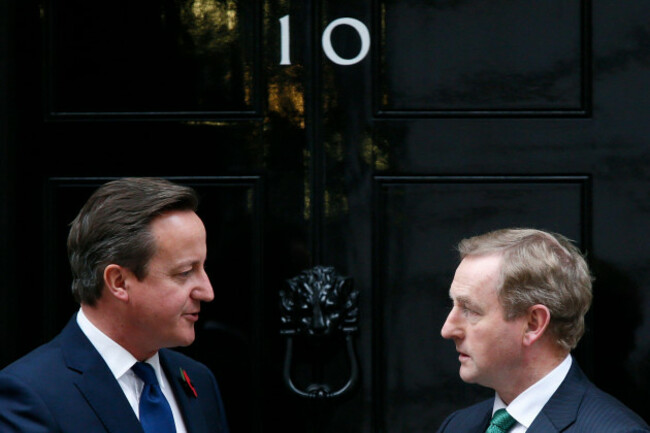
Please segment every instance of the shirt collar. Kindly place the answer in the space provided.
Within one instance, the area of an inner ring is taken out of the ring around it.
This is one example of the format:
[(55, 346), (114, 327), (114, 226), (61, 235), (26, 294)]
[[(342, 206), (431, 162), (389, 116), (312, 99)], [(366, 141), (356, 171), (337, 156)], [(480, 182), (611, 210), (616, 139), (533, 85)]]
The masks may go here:
[[(87, 337), (104, 360), (116, 380), (118, 380), (130, 371), (132, 366), (138, 361), (132, 354), (105, 334), (90, 321), (80, 308), (77, 315), (77, 322), (82, 331)], [(162, 370), (160, 364), (159, 355), (157, 351), (156, 354), (145, 361), (153, 366), (160, 386), (164, 388), (164, 381), (162, 377)]]
[(506, 405), (496, 393), (493, 409), (493, 414), (499, 409), (506, 408), (509, 414), (520, 424), (529, 428), (533, 421), (541, 411), (545, 405), (559, 387), (567, 375), (572, 363), (572, 358), (569, 354), (562, 362), (543, 378), (531, 386), (514, 399), (509, 405)]

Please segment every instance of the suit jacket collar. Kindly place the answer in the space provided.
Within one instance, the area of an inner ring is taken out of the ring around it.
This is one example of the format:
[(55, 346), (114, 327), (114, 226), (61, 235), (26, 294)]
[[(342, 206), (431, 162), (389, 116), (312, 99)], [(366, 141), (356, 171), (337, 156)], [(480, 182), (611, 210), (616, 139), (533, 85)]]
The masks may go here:
[(58, 337), (66, 364), (69, 369), (78, 373), (74, 383), (109, 433), (143, 433), (141, 426), (121, 388), (103, 359), (79, 327), (76, 321), (75, 314)]
[(198, 400), (200, 396), (194, 396), (184, 382), (181, 371), (183, 367), (179, 362), (178, 358), (170, 351), (162, 348), (159, 352), (161, 365), (166, 374), (183, 417), (188, 433), (203, 433), (208, 432), (208, 427), (205, 423), (205, 419), (201, 411), (200, 403)]
[(577, 364), (574, 359), (572, 366), (563, 382), (553, 395), (533, 422), (527, 432), (530, 433), (539, 433), (562, 432), (576, 421), (577, 414), (588, 385), (588, 380)]
[[(492, 416), (492, 410), (494, 402), (494, 398), (492, 398), (478, 403), (457, 413), (453, 421), (453, 432), (467, 432), (484, 433), (488, 427)], [(451, 427), (447, 426), (444, 430), (438, 430), (441, 431), (452, 431)]]
[(493, 399), (491, 399), (484, 412), (484, 416), (478, 417), (474, 420), (468, 420), (471, 424), (469, 430), (467, 431), (485, 432), (489, 426), (492, 417)]

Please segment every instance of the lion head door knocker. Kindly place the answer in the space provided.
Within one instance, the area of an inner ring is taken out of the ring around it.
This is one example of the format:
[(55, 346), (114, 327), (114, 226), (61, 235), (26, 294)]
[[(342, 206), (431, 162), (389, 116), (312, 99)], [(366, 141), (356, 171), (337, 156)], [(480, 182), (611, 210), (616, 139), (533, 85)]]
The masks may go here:
[[(282, 335), (286, 336), (286, 348), (284, 364), (284, 380), (289, 389), (299, 396), (319, 399), (339, 397), (351, 390), (358, 381), (359, 369), (354, 347), (353, 335), (358, 329), (358, 292), (353, 286), (352, 278), (340, 276), (333, 267), (316, 266), (287, 281), (287, 287), (280, 291)], [(334, 350), (344, 342), (347, 352), (347, 361), (349, 365), (349, 380), (336, 391), (320, 377), (320, 382), (311, 384), (299, 389), (292, 378), (292, 364), (294, 360), (294, 340), (313, 350), (312, 357), (318, 365), (311, 365), (313, 371), (321, 371), (324, 363)]]

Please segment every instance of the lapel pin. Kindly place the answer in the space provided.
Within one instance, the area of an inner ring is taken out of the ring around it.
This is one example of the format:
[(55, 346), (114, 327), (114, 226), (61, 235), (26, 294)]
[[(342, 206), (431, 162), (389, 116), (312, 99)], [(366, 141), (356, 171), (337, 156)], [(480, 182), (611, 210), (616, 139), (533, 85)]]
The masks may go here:
[(198, 396), (197, 392), (195, 388), (192, 384), (190, 379), (187, 373), (184, 369), (180, 368), (181, 377), (186, 389), (195, 397), (193, 398), (198, 398)]

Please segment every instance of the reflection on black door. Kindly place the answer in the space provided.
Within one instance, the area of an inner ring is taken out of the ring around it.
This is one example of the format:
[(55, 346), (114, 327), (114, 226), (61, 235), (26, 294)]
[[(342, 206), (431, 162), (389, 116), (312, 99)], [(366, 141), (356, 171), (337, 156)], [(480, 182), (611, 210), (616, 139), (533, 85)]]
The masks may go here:
[[(163, 176), (197, 188), (202, 199), (200, 212), (208, 231), (208, 269), (217, 297), (204, 310), (195, 344), (185, 350), (211, 367), (220, 383), (233, 433), (269, 432), (431, 432), (453, 410), (490, 395), (489, 391), (461, 383), (453, 345), (438, 335), (449, 305), (447, 292), (457, 261), (452, 247), (460, 238), (504, 226), (531, 226), (564, 233), (586, 250), (596, 278), (594, 305), (588, 319), (588, 332), (574, 355), (593, 380), (650, 420), (648, 316), (650, 201), (649, 102), (650, 87), (649, 3), (595, 0), (499, 1), (368, 0), (359, 2), (196, 0), (91, 2), (75, 0), (25, 0), (16, 5), (2, 0), (0, 79), (10, 84), (1, 90), (3, 191), (1, 271), (6, 277), (0, 295), (2, 366), (56, 334), (77, 308), (71, 299), (65, 245), (67, 225), (93, 189), (107, 179), (123, 176)], [(350, 377), (351, 364), (345, 339), (295, 336), (290, 371), (285, 371), (288, 337), (283, 331), (280, 293), (292, 278), (321, 264), (352, 280), (358, 295), (358, 327), (350, 334), (359, 377), (350, 391), (328, 399), (294, 392), (286, 386), (287, 373), (300, 391), (320, 382), (339, 390)]]

